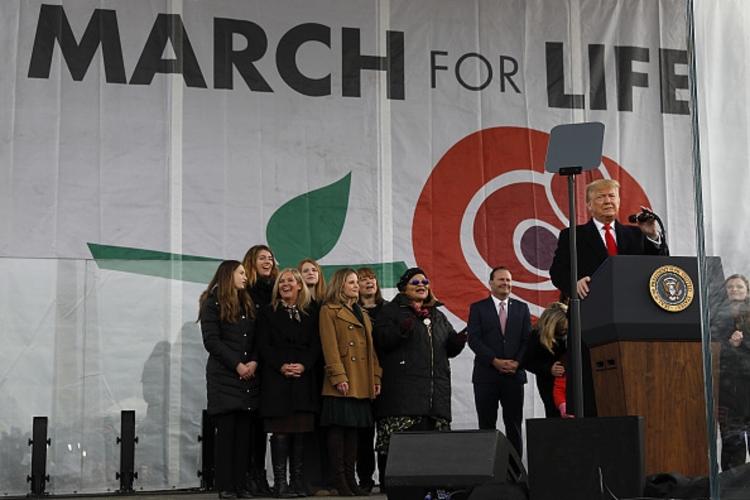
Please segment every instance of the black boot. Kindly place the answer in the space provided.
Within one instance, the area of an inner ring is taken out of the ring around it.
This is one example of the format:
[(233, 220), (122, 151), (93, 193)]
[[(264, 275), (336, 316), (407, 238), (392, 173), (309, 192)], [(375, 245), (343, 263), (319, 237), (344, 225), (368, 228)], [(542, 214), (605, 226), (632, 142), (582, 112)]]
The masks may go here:
[(269, 497), (273, 495), (273, 492), (268, 482), (268, 478), (266, 469), (262, 468), (257, 472), (257, 476), (256, 481), (258, 485), (259, 492), (259, 496)]
[(329, 455), (331, 462), (334, 479), (334, 484), (339, 496), (354, 496), (354, 494), (346, 481), (344, 459), (344, 428), (337, 426), (333, 426), (329, 428), (327, 436)]
[(274, 433), (271, 438), (271, 452), (274, 480), (273, 495), (277, 498), (291, 498), (296, 496), (290, 489), (287, 480), (287, 463), (289, 456), (289, 435), (285, 434), (278, 434)]
[(253, 497), (271, 497), (273, 494), (267, 480), (265, 469), (259, 470), (252, 470), (247, 474), (246, 489)]
[(369, 493), (358, 486), (355, 476), (355, 468), (357, 456), (358, 442), (358, 433), (356, 428), (347, 428), (344, 432), (344, 460), (345, 478), (348, 485), (354, 496), (367, 496)]
[(298, 433), (291, 435), (292, 442), (290, 458), (290, 485), (291, 491), (299, 497), (304, 497), (309, 496), (309, 490), (305, 484), (304, 475), (304, 434)]
[(358, 428), (358, 453), (356, 466), (356, 470), (359, 481), (360, 488), (369, 493), (372, 492), (374, 485), (373, 477), (376, 464), (374, 447), (375, 427)]
[(379, 492), (382, 494), (386, 493), (386, 474), (387, 458), (387, 454), (383, 453), (377, 453), (377, 461), (379, 477)]
[(256, 480), (254, 471), (249, 471), (246, 476), (246, 489), (251, 495), (256, 496), (260, 496), (260, 492), (259, 492)]
[(267, 474), (265, 467), (267, 444), (267, 435), (263, 429), (263, 421), (257, 413), (253, 411), (250, 434), (250, 462), (249, 473), (247, 483), (247, 489), (253, 496), (262, 497), (271, 497), (273, 493), (268, 483)]

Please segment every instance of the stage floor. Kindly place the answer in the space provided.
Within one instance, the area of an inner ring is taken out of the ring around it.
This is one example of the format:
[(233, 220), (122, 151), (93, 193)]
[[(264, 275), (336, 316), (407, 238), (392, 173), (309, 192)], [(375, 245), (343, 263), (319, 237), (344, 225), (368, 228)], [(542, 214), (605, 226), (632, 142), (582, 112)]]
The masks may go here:
[[(190, 500), (216, 500), (219, 496), (214, 492), (212, 493), (178, 494), (170, 494), (166, 493), (161, 495), (137, 495), (137, 500), (163, 500), (167, 499)], [(368, 496), (354, 497), (348, 497), (351, 498), (367, 498), (373, 500), (386, 500), (386, 495), (381, 495), (377, 493), (374, 493)], [(306, 498), (323, 500), (327, 499), (342, 498), (337, 496), (328, 496), (320, 497), (316, 496), (314, 497), (306, 497)], [(257, 498), (267, 498), (265, 497), (254, 497)], [(110, 497), (100, 497), (103, 498), (112, 498)]]
[[(207, 493), (203, 492), (177, 491), (172, 492), (166, 491), (167, 492), (151, 493), (141, 492), (131, 495), (115, 495), (103, 496), (81, 495), (77, 498), (82, 498), (87, 500), (94, 499), (110, 500), (114, 498), (131, 498), (134, 500), (165, 500), (169, 499), (182, 500), (215, 500), (219, 497), (216, 492)], [(377, 488), (370, 496), (350, 497), (348, 498), (366, 498), (370, 500), (386, 500), (386, 494), (379, 494)], [(337, 496), (313, 496), (305, 498), (324, 500), (342, 498)], [(269, 497), (253, 497), (256, 498), (271, 498)], [(75, 497), (66, 497), (70, 499)]]

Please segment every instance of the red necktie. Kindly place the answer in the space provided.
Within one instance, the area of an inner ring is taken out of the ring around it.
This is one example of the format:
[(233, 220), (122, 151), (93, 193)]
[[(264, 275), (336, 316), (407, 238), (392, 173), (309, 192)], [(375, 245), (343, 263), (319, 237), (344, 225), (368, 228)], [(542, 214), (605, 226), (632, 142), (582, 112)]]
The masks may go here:
[(504, 336), (507, 320), (507, 312), (505, 304), (506, 303), (501, 301), (500, 303), (499, 310), (499, 320), (501, 328), (501, 332)]
[(604, 224), (605, 235), (605, 239), (607, 250), (608, 256), (613, 256), (618, 254), (617, 245), (613, 236), (610, 224)]

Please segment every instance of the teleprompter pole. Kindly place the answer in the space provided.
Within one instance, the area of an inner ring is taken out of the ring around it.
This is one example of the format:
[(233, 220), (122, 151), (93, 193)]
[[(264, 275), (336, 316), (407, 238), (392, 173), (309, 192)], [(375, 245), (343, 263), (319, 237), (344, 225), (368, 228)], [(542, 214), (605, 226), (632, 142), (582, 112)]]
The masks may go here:
[(560, 175), (568, 176), (569, 214), (569, 225), (570, 277), (569, 288), (570, 292), (569, 301), (569, 335), (571, 342), (570, 348), (572, 371), (572, 380), (568, 378), (568, 383), (572, 383), (572, 389), (575, 417), (584, 417), (584, 406), (582, 372), (582, 344), (581, 333), (580, 300), (577, 292), (578, 270), (577, 247), (575, 194), (576, 184), (576, 177), (583, 170), (579, 167), (564, 168), (559, 171)]
[(603, 142), (605, 127), (601, 122), (565, 124), (556, 126), (551, 130), (545, 162), (545, 171), (555, 173), (568, 177), (569, 213), (569, 241), (570, 263), (569, 296), (569, 344), (570, 362), (567, 383), (571, 385), (573, 412), (576, 417), (584, 417), (583, 379), (582, 374), (582, 347), (580, 301), (577, 291), (578, 271), (576, 220), (576, 176), (583, 172), (598, 169), (601, 163)]

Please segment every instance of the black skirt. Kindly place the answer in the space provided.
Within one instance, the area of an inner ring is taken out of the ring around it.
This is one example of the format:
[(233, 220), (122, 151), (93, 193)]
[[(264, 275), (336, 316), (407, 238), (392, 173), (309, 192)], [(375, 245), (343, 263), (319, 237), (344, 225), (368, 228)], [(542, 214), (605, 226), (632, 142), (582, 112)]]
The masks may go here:
[(338, 426), (364, 428), (367, 427), (373, 427), (374, 423), (371, 407), (371, 403), (369, 399), (359, 399), (351, 397), (344, 397), (324, 396), (323, 401), (320, 422), (321, 426)]

